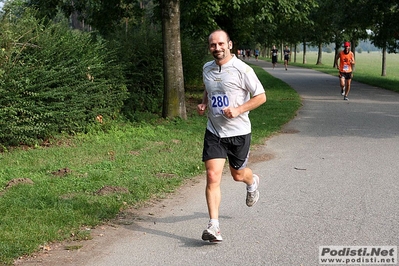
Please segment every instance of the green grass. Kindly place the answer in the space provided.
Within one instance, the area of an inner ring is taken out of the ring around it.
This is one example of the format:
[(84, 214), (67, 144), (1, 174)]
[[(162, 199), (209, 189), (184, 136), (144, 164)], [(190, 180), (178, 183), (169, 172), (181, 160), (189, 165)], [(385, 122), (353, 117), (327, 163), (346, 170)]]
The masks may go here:
[[(356, 53), (356, 66), (353, 79), (359, 82), (394, 91), (399, 92), (399, 54), (387, 54), (386, 69), (386, 76), (381, 76), (382, 70), (382, 54), (378, 52), (362, 53)], [(303, 53), (297, 53), (297, 63), (290, 62), (290, 65), (292, 65), (309, 68), (333, 75), (338, 75), (338, 70), (333, 67), (334, 53), (322, 53), (322, 65), (316, 65), (317, 59), (317, 52), (307, 52), (306, 59), (307, 63), (303, 65)]]
[[(94, 126), (90, 133), (69, 138), (55, 140), (50, 147), (37, 147), (29, 149), (17, 149), (0, 154), (0, 263), (10, 264), (18, 257), (31, 254), (53, 241), (88, 239), (87, 228), (93, 227), (115, 217), (119, 212), (128, 207), (138, 208), (145, 202), (153, 197), (161, 198), (173, 191), (187, 179), (204, 174), (204, 168), (201, 159), (203, 136), (207, 118), (196, 115), (194, 111), (202, 96), (202, 90), (193, 90), (186, 93), (189, 113), (187, 120), (176, 119), (164, 120), (147, 114), (146, 122), (133, 124), (120, 122), (115, 122)], [(265, 139), (279, 130), (281, 126), (293, 118), (301, 104), (298, 94), (284, 83), (274, 78), (258, 67), (254, 67), (267, 92), (267, 103), (250, 113), (253, 126), (253, 144), (263, 144)], [(33, 180), (33, 185), (23, 182), (9, 188), (5, 188), (9, 181), (17, 178)], [(81, 245), (70, 245), (76, 249)]]

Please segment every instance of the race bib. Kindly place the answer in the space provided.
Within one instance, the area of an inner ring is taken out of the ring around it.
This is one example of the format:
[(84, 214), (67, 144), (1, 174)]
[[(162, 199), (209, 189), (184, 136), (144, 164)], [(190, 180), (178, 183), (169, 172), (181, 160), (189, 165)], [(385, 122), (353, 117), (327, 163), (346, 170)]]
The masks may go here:
[(349, 65), (344, 65), (343, 67), (343, 71), (349, 71)]
[(221, 92), (214, 92), (211, 96), (211, 110), (212, 114), (216, 117), (217, 116), (223, 115), (223, 109), (229, 106), (229, 99), (227, 95), (225, 93)]

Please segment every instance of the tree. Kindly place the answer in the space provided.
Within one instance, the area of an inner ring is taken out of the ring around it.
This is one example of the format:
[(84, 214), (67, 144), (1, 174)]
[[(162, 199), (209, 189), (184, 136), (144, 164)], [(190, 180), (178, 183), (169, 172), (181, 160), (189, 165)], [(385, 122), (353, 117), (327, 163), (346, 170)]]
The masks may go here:
[(311, 44), (318, 47), (318, 55), (316, 65), (322, 64), (322, 50), (323, 44), (327, 44), (332, 42), (333, 28), (334, 24), (333, 24), (336, 11), (336, 4), (332, 1), (318, 0), (318, 7), (312, 10), (309, 17), (313, 22), (313, 27), (309, 28), (310, 34)]
[(372, 29), (371, 39), (373, 44), (383, 50), (382, 57), (382, 66), (381, 75), (386, 77), (386, 56), (387, 52), (396, 52), (399, 48), (399, 27), (398, 23), (399, 11), (399, 6), (396, 0), (390, 0), (382, 2), (375, 0), (369, 0), (368, 3), (369, 10), (372, 10), (371, 14), (372, 18), (372, 24), (371, 31)]
[(164, 62), (164, 90), (163, 113), (163, 117), (179, 117), (187, 119), (184, 93), (184, 81), (182, 63), (181, 47), (180, 28), (180, 0), (161, 0), (162, 22), (163, 46), (164, 56), (163, 54)]

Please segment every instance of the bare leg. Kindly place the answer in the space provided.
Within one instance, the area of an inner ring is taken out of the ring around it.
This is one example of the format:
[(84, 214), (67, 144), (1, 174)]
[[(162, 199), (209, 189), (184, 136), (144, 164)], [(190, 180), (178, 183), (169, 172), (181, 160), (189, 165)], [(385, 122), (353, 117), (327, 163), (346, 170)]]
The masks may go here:
[(343, 77), (341, 78), (340, 79), (340, 85), (342, 89), (345, 87), (345, 78)]
[(250, 168), (246, 168), (238, 170), (234, 169), (235, 168), (230, 167), (230, 170), (234, 180), (238, 182), (242, 182), (246, 184), (247, 185), (252, 185), (254, 181), (253, 180), (253, 173), (251, 169)]
[(221, 192), (220, 187), (223, 169), (226, 159), (212, 159), (205, 162), (206, 171), (207, 173), (206, 196), (207, 203), (208, 207), (208, 211), (210, 219), (218, 219), (220, 203), (221, 201)]
[(351, 88), (351, 79), (347, 79), (349, 80), (346, 80), (346, 85), (345, 88), (346, 86), (345, 96), (348, 96), (349, 93)]

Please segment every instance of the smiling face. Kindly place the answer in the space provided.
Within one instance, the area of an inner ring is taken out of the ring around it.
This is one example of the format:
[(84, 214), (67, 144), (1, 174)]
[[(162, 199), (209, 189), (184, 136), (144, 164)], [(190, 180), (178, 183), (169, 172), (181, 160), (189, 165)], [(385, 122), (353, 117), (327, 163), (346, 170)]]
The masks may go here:
[(217, 64), (221, 65), (225, 63), (230, 60), (232, 56), (230, 50), (232, 47), (232, 43), (229, 39), (228, 35), (223, 31), (219, 30), (212, 33), (209, 37), (209, 49), (215, 60)]

